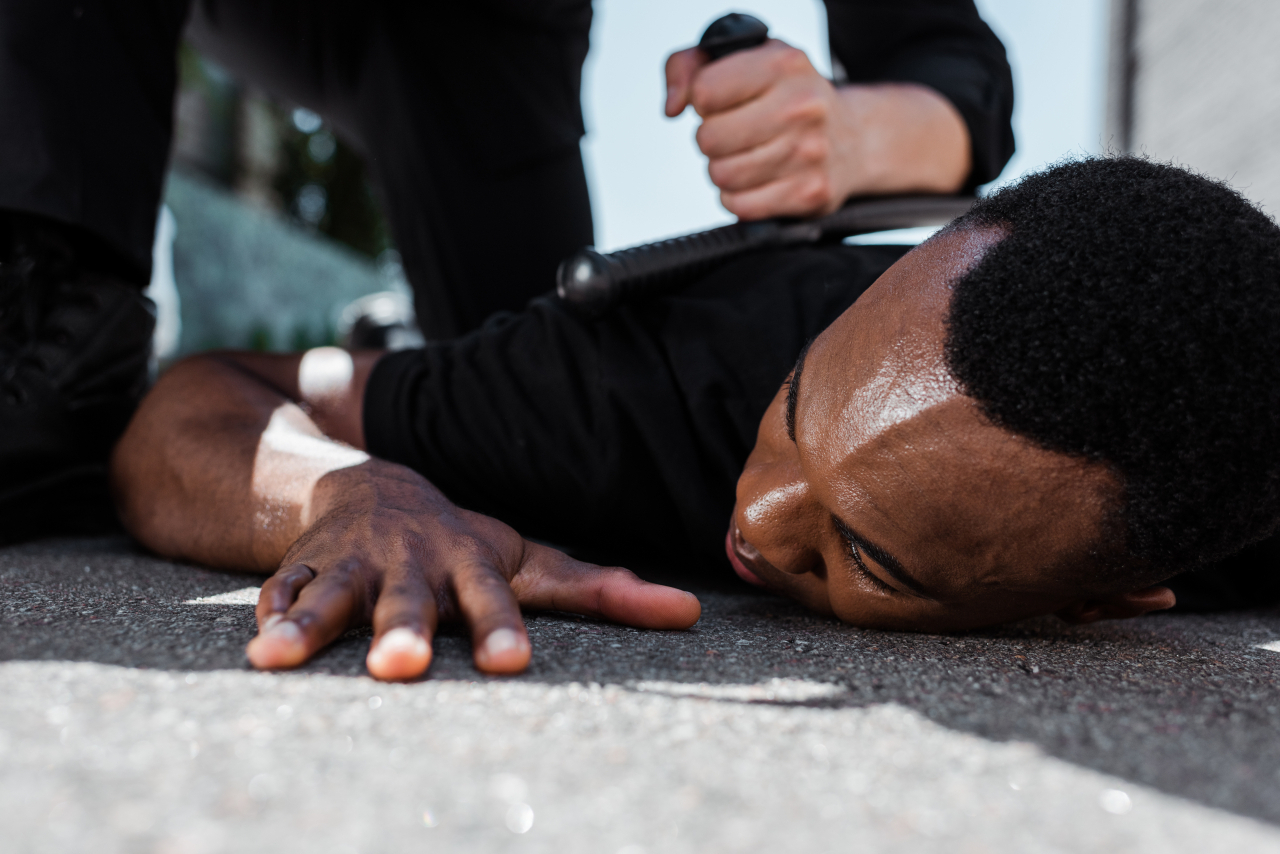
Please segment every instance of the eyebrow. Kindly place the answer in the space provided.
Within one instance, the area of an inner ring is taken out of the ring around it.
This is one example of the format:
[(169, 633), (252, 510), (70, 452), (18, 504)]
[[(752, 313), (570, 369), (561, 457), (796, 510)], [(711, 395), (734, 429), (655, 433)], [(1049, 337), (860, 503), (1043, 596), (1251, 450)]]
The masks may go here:
[(807, 355), (814, 338), (810, 338), (802, 347), (788, 381), (788, 390), (784, 416), (787, 434), (790, 439), (794, 444), (796, 440), (795, 427), (796, 410), (801, 376)]
[(892, 578), (912, 592), (923, 598), (930, 599), (934, 598), (922, 584), (906, 571), (900, 562), (886, 551), (855, 532), (848, 524), (833, 514), (832, 519), (840, 534), (878, 563)]

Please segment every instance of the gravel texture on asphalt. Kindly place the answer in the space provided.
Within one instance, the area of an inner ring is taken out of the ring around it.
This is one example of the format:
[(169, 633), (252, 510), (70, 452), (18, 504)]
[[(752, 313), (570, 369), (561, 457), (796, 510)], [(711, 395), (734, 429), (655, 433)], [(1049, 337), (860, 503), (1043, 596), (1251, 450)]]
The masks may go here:
[(704, 619), (689, 632), (643, 632), (561, 615), (529, 615), (535, 663), (519, 678), (484, 679), (471, 668), (469, 642), (459, 633), (439, 637), (429, 678), (408, 685), (375, 683), (362, 666), (369, 633), (354, 630), (306, 667), (287, 674), (254, 673), (245, 664), (242, 647), (252, 635), (256, 576), (211, 571), (155, 559), (118, 540), (65, 540), (0, 550), (0, 852), (231, 852), (599, 852), (603, 854), (742, 851), (986, 852), (1280, 851), (1280, 609), (1213, 615), (1166, 615), (1073, 628), (1049, 618), (955, 637), (855, 630), (729, 581), (691, 586), (704, 602)]

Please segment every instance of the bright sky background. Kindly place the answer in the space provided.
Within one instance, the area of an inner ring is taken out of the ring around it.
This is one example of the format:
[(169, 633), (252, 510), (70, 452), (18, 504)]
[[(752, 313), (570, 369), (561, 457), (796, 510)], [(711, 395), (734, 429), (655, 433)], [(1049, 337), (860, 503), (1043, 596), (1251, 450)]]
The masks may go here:
[[(824, 7), (819, 0), (757, 0), (735, 5), (725, 0), (596, 0), (591, 53), (585, 66), (584, 97), (588, 134), (583, 144), (595, 215), (597, 245), (605, 251), (730, 222), (733, 218), (719, 205), (717, 192), (706, 176), (705, 161), (692, 139), (698, 123), (691, 109), (675, 121), (661, 114), (664, 94), (663, 63), (668, 53), (694, 43), (708, 23), (728, 11), (746, 11), (766, 21), (773, 35), (805, 50), (821, 73), (830, 74)], [(980, 11), (1005, 44), (1013, 66), (1016, 92), (1014, 122), (1018, 150), (999, 182), (1069, 155), (1101, 151), (1105, 88), (1107, 0), (977, 0)]]

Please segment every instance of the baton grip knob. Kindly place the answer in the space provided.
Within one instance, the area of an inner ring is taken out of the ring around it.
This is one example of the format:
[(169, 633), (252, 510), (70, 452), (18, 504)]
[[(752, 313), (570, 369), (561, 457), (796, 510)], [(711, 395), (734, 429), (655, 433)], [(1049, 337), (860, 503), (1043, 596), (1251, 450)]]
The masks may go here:
[(614, 265), (607, 256), (601, 254), (592, 247), (584, 247), (562, 261), (556, 273), (557, 285), (556, 290), (559, 297), (574, 306), (588, 317), (598, 317), (604, 314), (617, 302), (621, 301), (619, 290), (614, 283)]
[(557, 272), (557, 293), (562, 300), (587, 317), (599, 317), (620, 303), (654, 297), (679, 288), (692, 278), (743, 252), (780, 244), (788, 236), (776, 220), (738, 223), (605, 254), (586, 246), (563, 261)]
[(755, 47), (764, 43), (768, 37), (768, 27), (763, 22), (751, 15), (740, 13), (730, 13), (709, 24), (697, 46), (702, 50), (714, 61), (734, 52)]

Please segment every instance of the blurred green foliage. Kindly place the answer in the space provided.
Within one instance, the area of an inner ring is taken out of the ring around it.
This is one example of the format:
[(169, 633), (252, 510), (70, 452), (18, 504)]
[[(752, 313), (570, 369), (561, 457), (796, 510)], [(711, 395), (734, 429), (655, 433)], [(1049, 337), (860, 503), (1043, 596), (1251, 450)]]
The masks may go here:
[[(274, 183), (287, 213), (296, 220), (372, 258), (376, 258), (392, 246), (388, 228), (377, 201), (363, 159), (349, 146), (324, 126), (311, 133), (298, 129), (287, 114), (283, 119), (282, 151), (283, 162)], [(302, 203), (310, 189), (316, 187), (323, 192), (324, 205), (322, 215), (313, 222), (307, 216)]]
[[(375, 260), (393, 246), (389, 230), (378, 202), (363, 158), (316, 118), (302, 111), (305, 121), (297, 122), (297, 108), (269, 98), (265, 103), (273, 128), (275, 168), (271, 183), (282, 214), (301, 226), (318, 232)], [(191, 148), (194, 159), (186, 164), (224, 187), (236, 190), (247, 167), (239, 140), (242, 134), (244, 88), (222, 69), (184, 43), (178, 53), (180, 92), (193, 94), (203, 101), (197, 127), (182, 129), (201, 137)]]

